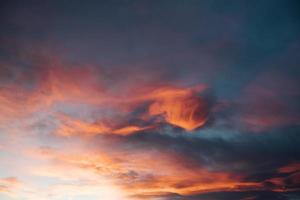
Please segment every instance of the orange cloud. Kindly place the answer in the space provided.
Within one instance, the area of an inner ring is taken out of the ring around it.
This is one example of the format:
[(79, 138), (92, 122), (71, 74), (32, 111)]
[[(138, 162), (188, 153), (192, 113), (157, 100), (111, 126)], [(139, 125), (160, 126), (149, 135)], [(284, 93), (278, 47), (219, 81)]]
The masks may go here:
[[(146, 102), (152, 102), (149, 108), (148, 116), (154, 116), (159, 115), (164, 117), (165, 121), (171, 124), (185, 129), (189, 131), (202, 126), (206, 123), (208, 112), (206, 103), (202, 98), (196, 95), (205, 89), (205, 86), (201, 85), (191, 88), (183, 88), (159, 86), (155, 88), (137, 88), (134, 93), (131, 91), (125, 98), (117, 95), (113, 95), (108, 92), (96, 82), (89, 82), (87, 83), (79, 81), (83, 76), (85, 80), (95, 80), (94, 74), (90, 72), (78, 72), (73, 70), (65, 72), (61, 70), (51, 70), (49, 73), (48, 78), (45, 82), (43, 87), (48, 89), (51, 93), (50, 102), (55, 101), (76, 101), (89, 104), (114, 108), (122, 112), (124, 108), (130, 113), (136, 107)], [(124, 133), (125, 129), (116, 131), (116, 133)], [(130, 129), (133, 130), (132, 126)]]
[(70, 136), (84, 136), (88, 137), (97, 135), (106, 134), (127, 135), (133, 134), (133, 133), (144, 130), (152, 128), (151, 126), (139, 127), (140, 126), (130, 125), (116, 128), (105, 124), (102, 122), (93, 123), (85, 122), (84, 120), (76, 119), (66, 115), (62, 114), (59, 114), (55, 116), (57, 116), (60, 122), (60, 124), (56, 129), (54, 133), (55, 135), (67, 137)]
[(210, 171), (208, 169), (200, 167), (191, 169), (184, 164), (185, 160), (171, 153), (154, 151), (150, 152), (142, 151), (126, 152), (116, 149), (93, 151), (78, 149), (72, 152), (67, 152), (50, 149), (33, 150), (30, 154), (40, 159), (44, 159), (50, 161), (55, 161), (51, 165), (39, 166), (27, 171), (32, 171), (33, 175), (39, 176), (56, 177), (65, 180), (77, 180), (78, 178), (91, 177), (93, 180), (98, 177), (105, 177), (110, 179), (114, 185), (122, 188), (123, 192), (131, 196), (152, 194), (157, 193), (171, 192), (186, 195), (204, 192), (224, 190), (241, 190), (251, 188), (257, 188), (262, 186), (258, 183), (244, 182), (240, 178), (229, 173)]
[(292, 163), (283, 167), (282, 167), (277, 170), (281, 173), (289, 173), (293, 172), (298, 171), (300, 170), (300, 163), (298, 162), (294, 162), (296, 163)]
[(95, 124), (97, 123), (88, 123), (78, 119), (72, 118), (68, 116), (61, 114), (58, 117), (61, 123), (57, 129), (56, 128), (55, 134), (59, 136), (74, 136), (78, 135), (83, 136), (94, 136), (94, 135), (106, 133), (110, 131), (110, 128), (101, 123)]
[(154, 121), (147, 125), (143, 126), (132, 124), (123, 124), (120, 128), (120, 122), (124, 121), (134, 113), (136, 108), (142, 105), (149, 104), (148, 112), (136, 117), (139, 120), (144, 121), (146, 125), (148, 120), (152, 117), (160, 116), (169, 124), (180, 127), (188, 131), (191, 131), (202, 126), (206, 123), (208, 115), (208, 110), (206, 102), (199, 95), (206, 87), (202, 85), (195, 87), (182, 88), (169, 86), (141, 87), (137, 86), (135, 91), (127, 91), (128, 93), (120, 95), (109, 92), (109, 88), (105, 88), (98, 79), (96, 70), (92, 68), (82, 68), (69, 66), (65, 66), (60, 62), (54, 60), (50, 68), (36, 72), (37, 77), (33, 88), (29, 89), (15, 85), (8, 86), (0, 90), (0, 107), (3, 108), (0, 116), (0, 120), (7, 124), (7, 120), (21, 119), (25, 119), (38, 113), (46, 111), (53, 113), (53, 108), (57, 105), (67, 105), (74, 104), (76, 110), (76, 105), (88, 105), (94, 107), (95, 109), (104, 108), (121, 116), (116, 121), (115, 116), (111, 116), (108, 120), (109, 124), (97, 118), (93, 120), (97, 123), (90, 123), (78, 120), (74, 116), (72, 120), (62, 116), (57, 120), (64, 121), (55, 134), (62, 136), (82, 135), (89, 136), (106, 133), (111, 133), (125, 135), (144, 130), (155, 125)]
[(182, 90), (177, 89), (164, 90), (159, 92), (154, 102), (150, 105), (149, 110), (149, 115), (162, 115), (167, 122), (173, 125), (178, 126), (187, 130), (190, 131), (202, 126), (206, 123), (207, 118), (208, 114), (207, 106), (203, 99), (196, 96), (194, 92), (188, 89), (186, 90), (182, 89)]
[(3, 192), (9, 193), (12, 192), (21, 185), (21, 182), (14, 177), (7, 177), (5, 178), (0, 178), (0, 193)]
[[(204, 90), (206, 86), (180, 88), (180, 87), (160, 85), (151, 87), (137, 86), (135, 91), (127, 91), (121, 94), (113, 93), (100, 82), (92, 69), (84, 69), (64, 65), (56, 60), (51, 68), (39, 71), (35, 75), (37, 80), (30, 89), (16, 85), (10, 85), (0, 90), (0, 108), (4, 108), (0, 114), (1, 125), (11, 134), (10, 123), (17, 128), (19, 133), (24, 132), (33, 137), (40, 133), (42, 127), (43, 131), (47, 131), (63, 138), (72, 136), (91, 137), (98, 135), (112, 134), (125, 136), (158, 127), (161, 121), (191, 131), (205, 124), (209, 115), (206, 101), (199, 94)], [(50, 148), (28, 152), (33, 158), (29, 166), (24, 166), (24, 175), (32, 177), (48, 177), (56, 179), (61, 182), (68, 181), (75, 182), (82, 179), (97, 182), (96, 186), (91, 185), (91, 188), (98, 188), (101, 179), (108, 181), (112, 188), (117, 188), (129, 195), (142, 194), (153, 192), (174, 192), (182, 194), (188, 194), (198, 191), (203, 191), (236, 187), (241, 184), (232, 179), (229, 174), (210, 172), (206, 169), (191, 170), (183, 166), (184, 160), (174, 158), (178, 156), (166, 152), (124, 151), (120, 149), (108, 150), (104, 148), (96, 152), (92, 152), (87, 149), (80, 149), (76, 151), (68, 149), (54, 150)], [(76, 191), (79, 187), (62, 184), (51, 187), (55, 192), (60, 194), (64, 191)], [(52, 121), (50, 127), (38, 126), (37, 133), (33, 133), (32, 126), (36, 125), (36, 121), (44, 121), (39, 117), (44, 114), (47, 120)], [(86, 111), (88, 118), (83, 117), (75, 111), (80, 111), (80, 105), (87, 105), (91, 109)], [(94, 112), (105, 108), (109, 114), (108, 117), (97, 117)], [(9, 187), (9, 180), (2, 180), (2, 191)], [(137, 109), (143, 106), (147, 107), (139, 114), (135, 114)], [(35, 142), (34, 138), (26, 138), (26, 140), (33, 139), (28, 143)], [(20, 143), (21, 152), (26, 151), (26, 147), (22, 148)], [(63, 107), (57, 111), (58, 106)], [(66, 107), (72, 104), (72, 108)], [(75, 112), (67, 112), (71, 109)], [(36, 186), (32, 186), (37, 191)]]
[(141, 131), (152, 128), (151, 126), (141, 127), (130, 125), (128, 126), (126, 126), (112, 131), (113, 134), (122, 135), (129, 135), (136, 132)]

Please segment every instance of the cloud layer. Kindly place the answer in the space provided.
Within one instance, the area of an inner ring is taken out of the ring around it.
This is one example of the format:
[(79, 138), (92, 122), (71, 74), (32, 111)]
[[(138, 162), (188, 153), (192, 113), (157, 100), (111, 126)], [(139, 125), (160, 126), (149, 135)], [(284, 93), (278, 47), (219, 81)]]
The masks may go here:
[(3, 25), (0, 36), (0, 199), (9, 200), (21, 199), (28, 200), (94, 199), (109, 200), (188, 200), (193, 199), (202, 200), (259, 200), (274, 199), (291, 200), (300, 198), (300, 157), (299, 72), (299, 33), (297, 3), (290, 1), (259, 2), (185, 1), (166, 1), (157, 2), (152, 1), (80, 2), (53, 1), (44, 3), (11, 1), (2, 3), (0, 20)]

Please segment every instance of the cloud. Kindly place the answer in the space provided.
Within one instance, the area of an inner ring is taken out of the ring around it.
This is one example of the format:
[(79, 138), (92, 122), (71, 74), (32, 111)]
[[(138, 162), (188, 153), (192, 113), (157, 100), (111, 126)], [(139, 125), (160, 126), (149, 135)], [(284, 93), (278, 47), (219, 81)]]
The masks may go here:
[[(34, 150), (31, 155), (43, 160), (50, 161), (50, 165), (38, 165), (33, 168), (31, 167), (26, 170), (35, 176), (42, 176), (59, 178), (61, 180), (93, 180), (97, 182), (107, 180), (113, 183), (124, 190), (127, 194), (131, 194), (155, 192), (171, 191), (183, 194), (195, 191), (204, 191), (217, 190), (222, 188), (235, 187), (242, 187), (242, 185), (249, 185), (249, 183), (240, 183), (231, 178), (230, 174), (219, 172), (210, 172), (204, 168), (200, 168), (191, 170), (179, 163), (185, 161), (167, 152), (161, 152), (156, 151), (148, 152), (136, 149), (132, 151), (121, 149), (116, 149), (108, 151), (105, 148), (97, 151), (87, 151), (86, 149), (84, 154), (82, 150), (76, 150), (72, 152), (62, 152), (57, 150), (49, 149)], [(152, 159), (158, 160), (154, 163)], [(182, 172), (179, 175), (178, 170)]]
[(300, 116), (298, 110), (299, 110), (299, 106), (298, 102), (300, 98), (299, 90), (297, 87), (299, 84), (299, 80), (296, 75), (299, 71), (298, 67), (299, 59), (296, 55), (298, 48), (298, 41), (286, 50), (282, 52), (281, 56), (278, 57), (267, 63), (265, 67), (244, 87), (238, 102), (239, 106), (236, 107), (238, 114), (237, 118), (239, 126), (244, 126), (248, 130), (250, 129), (255, 132), (263, 132), (267, 130), (280, 128), (288, 126), (295, 126), (300, 124)]
[(0, 178), (0, 193), (5, 193), (11, 196), (13, 196), (16, 189), (17, 189), (22, 186), (22, 182), (20, 181), (15, 177), (7, 177), (3, 178)]
[[(122, 162), (126, 163), (126, 168), (134, 172), (134, 177), (144, 177), (145, 170), (150, 173), (147, 179), (140, 179), (131, 177), (129, 182), (125, 184), (131, 188), (138, 187), (147, 188), (148, 192), (172, 192), (181, 194), (200, 193), (206, 192), (212, 190), (218, 191), (223, 190), (239, 190), (243, 191), (256, 189), (263, 190), (280, 190), (289, 191), (300, 190), (293, 180), (297, 180), (297, 175), (284, 174), (280, 172), (285, 167), (286, 163), (292, 163), (299, 160), (299, 154), (297, 146), (300, 142), (297, 138), (298, 127), (289, 129), (283, 129), (275, 133), (266, 133), (262, 135), (242, 134), (230, 139), (186, 137), (182, 135), (173, 136), (164, 134), (142, 133), (125, 137), (101, 136), (98, 141), (107, 141), (99, 145), (103, 148), (114, 149), (113, 155), (119, 155), (120, 158), (128, 158)], [(283, 180), (290, 180), (291, 184), (287, 182), (281, 181), (282, 184), (274, 184), (270, 187), (271, 179), (278, 177)], [(140, 162), (143, 163), (142, 168), (142, 173), (138, 171), (141, 170)], [(144, 158), (151, 156), (149, 162)], [(155, 158), (155, 165), (151, 160)], [(138, 180), (135, 187), (134, 180)], [(152, 163), (147, 167), (147, 163)], [(295, 170), (299, 170), (296, 165)], [(276, 159), (273, 158), (276, 153)]]
[(248, 3), (226, 4), (209, 1), (205, 3), (198, 1), (184, 2), (180, 1), (153, 3), (142, 1), (115, 3), (55, 3), (4, 3), (0, 20), (3, 24), (0, 34), (0, 147), (1, 166), (0, 192), (16, 199), (44, 200), (75, 199), (132, 200), (181, 199), (232, 200), (299, 199), (299, 119), (299, 55), (298, 29), (295, 25), (295, 10), (293, 4), (277, 2), (273, 4), (259, 3), (254, 6)]
[[(9, 82), (4, 84), (0, 91), (0, 102), (3, 109), (0, 118), (4, 122), (1, 124), (8, 124), (8, 121), (27, 120), (29, 116), (33, 117), (41, 113), (48, 113), (48, 116), (61, 123), (54, 134), (61, 136), (91, 136), (104, 133), (119, 134), (124, 135), (159, 126), (163, 123), (173, 126), (179, 127), (187, 131), (191, 131), (205, 125), (210, 117), (212, 106), (210, 101), (202, 93), (206, 90), (206, 85), (198, 85), (194, 87), (183, 87), (168, 85), (163, 83), (151, 85), (136, 85), (129, 89), (123, 91), (116, 89), (118, 93), (101, 81), (102, 77), (101, 71), (95, 67), (91, 66), (79, 66), (67, 64), (57, 57), (41, 56), (41, 58), (32, 58), (33, 66), (29, 73), (25, 71), (22, 77), (26, 80), (31, 77), (34, 81), (30, 84), (27, 80), (24, 84), (19, 85), (18, 82)], [(84, 106), (89, 109), (85, 109), (88, 120), (84, 119), (79, 111)], [(94, 113), (98, 110), (106, 115), (100, 116)]]
[[(151, 196), (159, 194), (175, 194), (179, 197), (186, 198), (210, 192), (263, 190), (282, 191), (290, 191), (299, 190), (297, 172), (287, 173), (286, 165), (299, 160), (300, 153), (297, 147), (300, 142), (296, 135), (299, 127), (285, 127), (273, 131), (263, 129), (265, 134), (259, 135), (252, 135), (253, 129), (246, 133), (239, 133), (230, 138), (206, 137), (201, 137), (201, 132), (208, 128), (219, 128), (210, 124), (214, 120), (222, 120), (223, 104), (214, 101), (207, 94), (207, 86), (201, 84), (193, 87), (182, 87), (163, 83), (145, 86), (137, 85), (118, 94), (119, 89), (112, 90), (100, 81), (101, 75), (99, 69), (93, 67), (87, 68), (66, 65), (60, 60), (48, 62), (49, 67), (42, 70), (37, 68), (33, 75), (36, 80), (32, 86), (27, 85), (19, 86), (14, 83), (8, 83), (3, 89), (1, 94), (2, 102), (6, 109), (1, 115), (4, 120), (9, 120), (20, 125), (16, 127), (17, 131), (38, 138), (43, 138), (41, 128), (35, 123), (45, 120), (53, 122), (43, 128), (47, 139), (51, 138), (70, 145), (76, 138), (87, 147), (76, 150), (69, 148), (51, 148), (29, 153), (33, 158), (34, 162), (43, 162), (39, 164), (33, 164), (26, 169), (32, 176), (52, 178), (61, 182), (58, 186), (51, 186), (57, 194), (64, 189), (70, 191), (77, 187), (65, 182), (72, 182), (76, 185), (83, 184), (77, 180), (95, 181), (99, 184), (103, 184), (99, 179), (107, 181), (120, 192), (133, 197), (142, 196)], [(8, 123), (3, 123), (4, 129), (11, 131)], [(48, 194), (49, 190), (45, 190), (44, 194)], [(267, 105), (262, 107), (268, 110)], [(255, 108), (250, 112), (256, 112)], [(196, 134), (185, 134), (191, 132)]]
[(152, 199), (157, 200), (155, 199), (166, 200), (178, 199), (181, 200), (216, 200), (214, 199), (223, 200), (230, 200), (234, 199), (249, 200), (264, 200), (269, 199), (280, 200), (284, 200), (295, 199), (299, 198), (299, 194), (298, 193), (288, 192), (283, 193), (268, 191), (259, 191), (237, 192), (230, 192), (224, 191), (222, 192), (216, 192), (192, 195), (186, 195), (186, 196), (175, 194), (169, 194), (155, 195), (143, 196), (140, 198), (148, 199)]

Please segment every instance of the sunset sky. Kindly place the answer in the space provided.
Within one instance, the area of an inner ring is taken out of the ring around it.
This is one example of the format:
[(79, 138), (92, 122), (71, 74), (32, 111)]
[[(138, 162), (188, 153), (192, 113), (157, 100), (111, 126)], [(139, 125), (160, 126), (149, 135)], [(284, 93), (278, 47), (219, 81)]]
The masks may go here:
[(300, 199), (300, 4), (297, 0), (252, 1), (248, 0), (70, 0), (22, 1), (9, 0), (1, 1), (0, 10), (0, 200), (295, 200)]

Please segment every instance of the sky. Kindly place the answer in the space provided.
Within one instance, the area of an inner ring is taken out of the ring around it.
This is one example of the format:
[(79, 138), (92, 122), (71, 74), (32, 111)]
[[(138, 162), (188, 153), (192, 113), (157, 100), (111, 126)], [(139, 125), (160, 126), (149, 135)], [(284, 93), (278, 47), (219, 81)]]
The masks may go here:
[(55, 1), (20, 1), (1, 1), (0, 12), (0, 200), (207, 200), (300, 200), (300, 55), (300, 3), (295, 0), (254, 1), (238, 0), (169, 0), (153, 1), (149, 0)]

